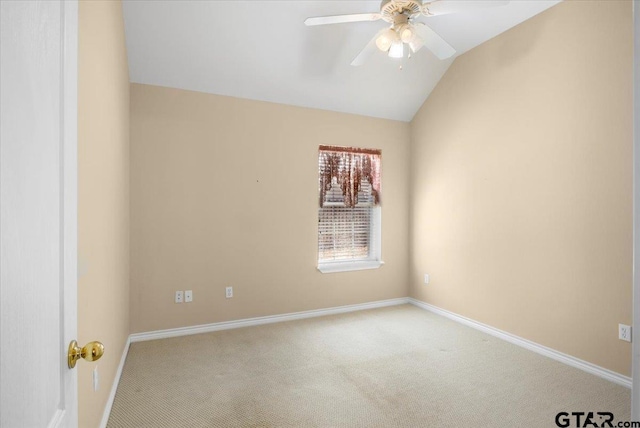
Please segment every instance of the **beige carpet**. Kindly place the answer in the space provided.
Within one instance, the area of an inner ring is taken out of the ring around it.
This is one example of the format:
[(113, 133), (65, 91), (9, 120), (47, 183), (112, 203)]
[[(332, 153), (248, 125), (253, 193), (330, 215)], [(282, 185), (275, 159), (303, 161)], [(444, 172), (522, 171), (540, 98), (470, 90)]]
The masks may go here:
[(630, 390), (474, 330), (410, 305), (405, 305), (339, 315), (131, 344), (108, 424), (108, 428), (127, 427), (420, 427), (556, 427), (555, 416), (558, 412), (605, 411), (613, 413), (617, 422), (630, 419)]

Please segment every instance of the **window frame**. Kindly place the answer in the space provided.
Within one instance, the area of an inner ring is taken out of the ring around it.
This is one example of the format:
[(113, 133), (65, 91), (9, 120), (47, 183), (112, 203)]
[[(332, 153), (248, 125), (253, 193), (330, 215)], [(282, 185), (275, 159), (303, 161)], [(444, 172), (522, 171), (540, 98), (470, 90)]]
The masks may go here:
[(328, 260), (324, 261), (320, 259), (320, 242), (321, 224), (320, 220), (323, 210), (339, 207), (350, 209), (356, 208), (346, 208), (344, 202), (331, 201), (327, 201), (318, 210), (318, 227), (317, 236), (318, 244), (317, 269), (323, 273), (329, 273), (350, 271), (372, 269), (378, 268), (384, 264), (381, 258), (381, 206), (368, 202), (360, 202), (355, 206), (358, 208), (365, 208), (369, 210), (369, 229), (367, 239), (368, 255), (364, 258), (358, 258), (339, 260)]

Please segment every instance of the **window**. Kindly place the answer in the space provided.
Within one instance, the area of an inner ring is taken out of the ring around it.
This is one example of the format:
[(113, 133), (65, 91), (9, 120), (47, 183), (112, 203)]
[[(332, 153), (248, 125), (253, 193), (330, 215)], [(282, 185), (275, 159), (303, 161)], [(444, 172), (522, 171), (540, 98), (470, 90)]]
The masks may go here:
[(380, 202), (380, 160), (381, 154), (379, 150), (324, 146), (320, 146), (318, 163), (319, 170), (320, 203), (318, 223), (318, 269), (323, 273), (376, 268), (381, 266), (380, 248), (381, 244), (380, 227), (381, 223)]

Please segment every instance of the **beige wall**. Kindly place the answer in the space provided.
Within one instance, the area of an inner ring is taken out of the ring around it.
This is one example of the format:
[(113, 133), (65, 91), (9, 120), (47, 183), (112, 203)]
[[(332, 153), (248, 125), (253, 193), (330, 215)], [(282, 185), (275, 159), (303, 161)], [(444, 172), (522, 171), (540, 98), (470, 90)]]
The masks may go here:
[[(345, 305), (407, 296), (408, 225), (408, 163), (409, 123), (399, 122), (137, 84), (132, 84), (131, 93), (131, 332), (139, 332)], [(386, 264), (378, 270), (325, 274), (316, 271), (318, 187), (317, 152), (320, 144), (381, 148), (383, 155), (382, 255)], [(193, 289), (193, 303), (174, 304), (174, 291)], [(234, 298), (225, 300), (225, 286), (234, 286)]]
[[(101, 340), (106, 348), (103, 358), (95, 363), (80, 362), (77, 367), (79, 371), (79, 427), (98, 427), (129, 332), (129, 84), (121, 1), (81, 1), (79, 7), (79, 229), (78, 340), (83, 344), (91, 340)], [(97, 364), (100, 377), (100, 386), (98, 392), (93, 392), (91, 372)]]
[[(416, 298), (629, 376), (631, 359), (630, 344), (617, 339), (618, 323), (631, 324), (632, 258), (632, 24), (631, 1), (564, 2), (458, 58), (412, 121), (411, 232), (410, 295)], [(423, 285), (423, 273), (431, 274), (431, 284)]]

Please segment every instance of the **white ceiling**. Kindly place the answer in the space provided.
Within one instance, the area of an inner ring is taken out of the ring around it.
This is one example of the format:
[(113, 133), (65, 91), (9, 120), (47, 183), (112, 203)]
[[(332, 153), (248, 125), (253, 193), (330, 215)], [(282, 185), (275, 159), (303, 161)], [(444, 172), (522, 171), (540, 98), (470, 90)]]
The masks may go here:
[[(209, 93), (406, 121), (410, 121), (456, 57), (441, 61), (425, 48), (418, 52), (399, 69), (400, 61), (391, 59), (381, 52), (377, 52), (363, 66), (354, 67), (349, 64), (376, 32), (387, 24), (383, 21), (306, 27), (303, 22), (307, 17), (379, 11), (380, 1), (302, 1), (296, 0), (274, 1), (261, 0), (247, 1), (144, 1), (124, 0), (124, 11), (130, 78), (132, 82), (184, 89)], [(459, 55), (554, 5), (560, 1), (517, 0), (501, 7), (475, 10), (471, 12), (418, 19), (427, 24), (455, 48)]]

